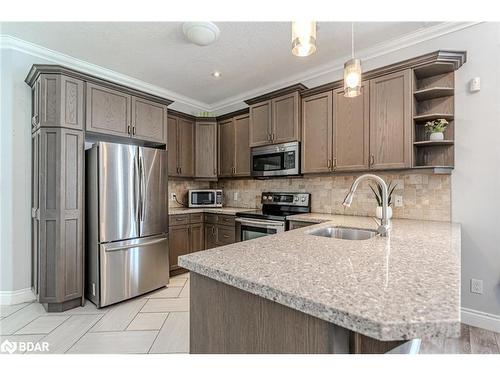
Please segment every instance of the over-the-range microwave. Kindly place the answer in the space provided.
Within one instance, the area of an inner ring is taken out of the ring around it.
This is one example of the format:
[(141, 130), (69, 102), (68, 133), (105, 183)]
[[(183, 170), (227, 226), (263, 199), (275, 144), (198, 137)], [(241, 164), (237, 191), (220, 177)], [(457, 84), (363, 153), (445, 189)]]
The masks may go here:
[(289, 176), (300, 174), (300, 142), (291, 142), (279, 144), (255, 147), (251, 149), (251, 175), (257, 177)]
[(188, 190), (188, 203), (189, 207), (193, 208), (198, 207), (222, 207), (223, 191), (218, 189), (200, 189), (196, 190)]

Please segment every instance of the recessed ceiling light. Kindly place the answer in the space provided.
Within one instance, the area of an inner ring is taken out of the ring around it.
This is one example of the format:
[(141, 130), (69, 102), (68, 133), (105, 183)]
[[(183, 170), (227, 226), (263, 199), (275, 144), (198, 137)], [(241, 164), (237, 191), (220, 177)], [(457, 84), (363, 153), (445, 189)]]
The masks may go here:
[(217, 71), (213, 71), (211, 75), (215, 78), (220, 78), (221, 76), (221, 72)]

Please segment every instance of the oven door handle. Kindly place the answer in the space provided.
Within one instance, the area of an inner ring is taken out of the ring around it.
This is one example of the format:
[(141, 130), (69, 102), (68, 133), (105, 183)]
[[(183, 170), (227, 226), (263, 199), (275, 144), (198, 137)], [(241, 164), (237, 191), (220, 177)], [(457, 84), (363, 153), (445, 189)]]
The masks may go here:
[(280, 227), (284, 227), (285, 223), (284, 222), (272, 221), (265, 221), (249, 219), (240, 218), (236, 218), (235, 221), (240, 223), (244, 225), (249, 225), (254, 226), (259, 228)]

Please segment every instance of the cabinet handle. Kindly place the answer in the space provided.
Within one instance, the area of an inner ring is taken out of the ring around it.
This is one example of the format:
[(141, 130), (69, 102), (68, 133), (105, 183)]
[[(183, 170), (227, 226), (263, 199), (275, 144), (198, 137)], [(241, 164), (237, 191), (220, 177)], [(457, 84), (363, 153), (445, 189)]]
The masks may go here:
[(179, 167), (179, 174), (182, 174), (182, 167)]
[(267, 135), (267, 138), (268, 142), (271, 142), (271, 136), (269, 132)]
[(337, 166), (337, 158), (334, 158), (333, 161), (333, 169), (335, 170)]
[(130, 136), (131, 132), (131, 127), (129, 124), (127, 127), (127, 132)]
[(135, 132), (135, 127), (136, 126), (132, 127), (132, 135), (135, 135), (136, 130)]
[(331, 159), (327, 159), (327, 166), (328, 170), (331, 170)]
[(374, 165), (375, 161), (374, 155), (372, 153), (370, 156), (370, 165)]
[(222, 236), (225, 238), (229, 238), (229, 235), (225, 234)]
[(275, 134), (273, 133), (272, 132), (271, 141), (274, 142), (275, 138)]

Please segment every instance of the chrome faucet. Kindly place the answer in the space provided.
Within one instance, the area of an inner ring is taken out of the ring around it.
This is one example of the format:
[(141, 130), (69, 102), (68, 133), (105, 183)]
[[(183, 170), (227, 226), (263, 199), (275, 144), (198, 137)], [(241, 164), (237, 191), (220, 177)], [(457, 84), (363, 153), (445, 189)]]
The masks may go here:
[(376, 181), (381, 188), (382, 192), (382, 217), (381, 222), (377, 230), (380, 236), (387, 236), (390, 228), (390, 221), (388, 217), (388, 189), (387, 185), (384, 180), (380, 177), (376, 175), (372, 174), (365, 174), (358, 177), (353, 183), (349, 191), (344, 200), (343, 205), (349, 208), (352, 202), (353, 196), (360, 182), (365, 179), (371, 179)]

